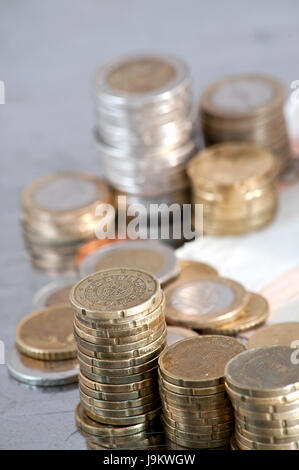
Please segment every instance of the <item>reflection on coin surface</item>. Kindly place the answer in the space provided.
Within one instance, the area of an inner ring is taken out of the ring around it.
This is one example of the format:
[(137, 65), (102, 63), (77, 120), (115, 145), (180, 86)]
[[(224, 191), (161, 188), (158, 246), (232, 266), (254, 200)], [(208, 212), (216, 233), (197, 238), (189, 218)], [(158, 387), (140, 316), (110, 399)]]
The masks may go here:
[(147, 57), (147, 58), (132, 59), (124, 62), (111, 70), (107, 78), (107, 81), (110, 87), (123, 92), (134, 93), (144, 93), (164, 87), (174, 79), (176, 72), (174, 67), (170, 64), (160, 59)]
[(223, 381), (224, 375), (224, 370), (227, 363), (231, 358), (245, 350), (245, 347), (237, 340), (233, 338), (221, 336), (206, 335), (208, 336), (199, 336), (195, 338), (188, 338), (182, 341), (176, 343), (164, 350), (159, 359), (159, 366), (162, 374), (170, 381), (179, 385), (190, 385), (194, 382), (198, 385), (208, 383), (214, 385)]
[(206, 332), (216, 334), (218, 333), (221, 334), (233, 335), (239, 332), (248, 330), (257, 326), (264, 322), (268, 316), (269, 310), (269, 306), (267, 300), (263, 296), (254, 293), (250, 293), (249, 301), (244, 308), (242, 315), (241, 315), (233, 321), (231, 322), (210, 330), (206, 330)]
[(193, 337), (198, 336), (198, 333), (190, 329), (180, 327), (172, 326), (167, 326), (167, 345), (170, 346), (175, 343), (179, 341), (188, 337)]
[(150, 306), (152, 311), (158, 300), (156, 296), (159, 290), (159, 282), (154, 276), (141, 270), (125, 268), (116, 268), (97, 272), (86, 277), (77, 283), (73, 288), (71, 292), (71, 302), (74, 307), (85, 311), (85, 315), (93, 314), (98, 315), (112, 313), (120, 313), (121, 315), (132, 310), (132, 315), (136, 311), (141, 312)]
[(233, 281), (215, 276), (201, 277), (195, 281), (187, 281), (177, 282), (165, 289), (167, 302), (166, 311), (166, 318), (177, 321), (187, 326), (199, 329), (206, 329), (210, 325), (223, 324), (239, 315), (247, 300), (247, 295), (243, 287), (239, 284)]
[(22, 320), (19, 324), (16, 331), (16, 343), (19, 350), (23, 353), (31, 357), (46, 360), (56, 360), (72, 358), (76, 357), (76, 345), (73, 334), (73, 312), (71, 307), (65, 304), (44, 308), (29, 315)]
[(298, 341), (297, 346), (299, 348), (299, 322), (287, 322), (285, 323), (279, 323), (271, 325), (266, 326), (260, 329), (251, 335), (248, 341), (248, 347), (253, 348), (265, 346), (278, 345), (283, 345), (291, 347), (291, 346), (294, 341)]
[(225, 371), (227, 380), (230, 386), (247, 394), (251, 394), (255, 391), (262, 391), (266, 393), (281, 394), (285, 392), (299, 390), (299, 369), (298, 364), (292, 363), (292, 354), (294, 350), (286, 346), (266, 346), (245, 351), (236, 358), (234, 358), (228, 363)]
[(105, 247), (102, 247), (85, 258), (80, 267), (80, 275), (85, 276), (96, 271), (107, 269), (123, 267), (138, 269), (142, 269), (155, 275), (161, 283), (167, 282), (179, 273), (179, 265), (174, 252), (171, 248), (162, 243), (154, 241), (120, 241)]
[(78, 381), (79, 367), (78, 363), (76, 359), (71, 359), (55, 361), (46, 361), (32, 358), (20, 353), (15, 347), (11, 351), (8, 362), (8, 372), (17, 380), (31, 385), (44, 386), (57, 386), (76, 382)]

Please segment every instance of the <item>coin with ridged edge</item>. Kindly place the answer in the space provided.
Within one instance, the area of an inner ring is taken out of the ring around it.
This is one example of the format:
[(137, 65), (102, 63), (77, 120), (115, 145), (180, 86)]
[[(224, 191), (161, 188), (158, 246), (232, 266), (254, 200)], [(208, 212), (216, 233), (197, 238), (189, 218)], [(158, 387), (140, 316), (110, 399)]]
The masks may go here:
[(29, 315), (22, 320), (17, 327), (16, 332), (16, 344), (18, 349), (24, 354), (37, 359), (50, 360), (57, 360), (75, 358), (77, 353), (76, 345), (73, 334), (73, 312), (71, 307), (67, 303), (50, 307), (44, 308)]
[(113, 269), (100, 271), (90, 275), (78, 282), (73, 288), (70, 295), (70, 300), (74, 310), (85, 316), (96, 319), (123, 318), (132, 315), (149, 313), (155, 309), (159, 304), (161, 300), (161, 294), (159, 282), (156, 278), (149, 273), (139, 270), (125, 268), (119, 269)]
[(159, 360), (160, 373), (164, 379), (175, 385), (190, 387), (208, 387), (217, 385), (224, 382), (224, 370), (226, 365), (229, 360), (241, 352), (245, 351), (245, 346), (237, 340), (233, 338), (221, 336), (206, 335), (195, 338), (188, 338), (172, 345), (168, 348), (160, 355)]

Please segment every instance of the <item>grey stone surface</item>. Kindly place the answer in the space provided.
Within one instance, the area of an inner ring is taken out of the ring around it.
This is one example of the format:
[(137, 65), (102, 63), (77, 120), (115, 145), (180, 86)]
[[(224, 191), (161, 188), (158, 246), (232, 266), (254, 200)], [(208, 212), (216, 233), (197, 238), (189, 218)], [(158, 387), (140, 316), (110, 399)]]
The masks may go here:
[[(33, 271), (25, 258), (18, 221), (20, 192), (25, 184), (44, 173), (72, 168), (100, 172), (100, 165), (92, 135), (94, 121), (91, 85), (91, 75), (98, 64), (121, 54), (136, 51), (161, 51), (180, 55), (190, 64), (194, 80), (195, 99), (209, 82), (224, 75), (241, 72), (264, 72), (276, 75), (289, 86), (292, 80), (299, 79), (298, 62), (299, 27), (297, 0), (253, 0), (246, 2), (234, 0), (221, 1), (177, 0), (97, 0), (0, 0), (0, 78), (6, 85), (6, 105), (0, 105), (1, 192), (0, 203), (1, 209), (0, 340), (4, 341), (7, 354), (14, 341), (14, 330), (19, 320), (30, 312), (32, 296), (39, 287), (47, 282), (47, 278)], [(84, 449), (86, 444), (76, 431), (74, 423), (74, 409), (78, 399), (78, 391), (71, 387), (63, 391), (45, 390), (31, 390), (9, 378), (5, 364), (0, 366), (0, 449)]]

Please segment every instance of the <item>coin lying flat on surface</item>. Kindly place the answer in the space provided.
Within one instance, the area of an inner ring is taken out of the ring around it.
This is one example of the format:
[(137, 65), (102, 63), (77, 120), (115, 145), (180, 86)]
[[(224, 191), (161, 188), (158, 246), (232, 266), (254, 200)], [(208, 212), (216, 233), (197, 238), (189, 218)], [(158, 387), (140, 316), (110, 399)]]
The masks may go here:
[(29, 315), (22, 320), (17, 327), (16, 332), (16, 343), (17, 347), (22, 353), (34, 358), (46, 360), (54, 360), (67, 359), (76, 357), (77, 352), (76, 345), (73, 334), (73, 312), (71, 306), (64, 304), (41, 309)]
[(74, 278), (68, 278), (56, 280), (47, 284), (37, 291), (37, 292), (33, 297), (32, 304), (34, 310), (38, 310), (45, 307), (49, 307), (60, 304), (69, 304), (69, 296), (71, 288), (78, 279)]
[(197, 337), (198, 333), (190, 329), (180, 327), (172, 326), (167, 326), (167, 345), (170, 346), (175, 343), (179, 341), (188, 337)]
[(294, 341), (298, 341), (297, 348), (299, 345), (299, 322), (288, 322), (284, 323), (279, 323), (265, 326), (254, 333), (252, 335), (248, 340), (248, 349), (253, 348), (265, 346), (278, 345), (283, 345), (291, 347), (291, 345)]
[(253, 293), (249, 293), (249, 298), (248, 302), (245, 306), (242, 314), (233, 321), (223, 325), (217, 328), (205, 330), (206, 333), (213, 334), (234, 335), (238, 333), (255, 327), (265, 322), (269, 314), (269, 306), (267, 300), (262, 296), (258, 294)]
[(196, 280), (176, 282), (165, 289), (166, 301), (166, 319), (177, 322), (184, 326), (197, 329), (207, 329), (213, 326), (220, 326), (238, 317), (241, 313), (248, 300), (248, 295), (243, 287), (238, 283), (229, 279), (222, 278), (215, 276), (207, 276)]
[(148, 240), (144, 241), (120, 241), (100, 248), (86, 257), (81, 264), (79, 269), (82, 277), (97, 271), (107, 269), (124, 267), (136, 269), (142, 269), (155, 275), (161, 283), (167, 282), (178, 275), (180, 270), (178, 261), (176, 257), (173, 249), (162, 243), (155, 241)]
[(32, 358), (21, 353), (15, 348), (13, 348), (10, 353), (8, 361), (8, 370), (11, 376), (19, 381), (30, 385), (39, 386), (58, 386), (78, 382), (79, 366), (77, 359), (71, 359), (52, 361), (53, 360), (45, 361)]

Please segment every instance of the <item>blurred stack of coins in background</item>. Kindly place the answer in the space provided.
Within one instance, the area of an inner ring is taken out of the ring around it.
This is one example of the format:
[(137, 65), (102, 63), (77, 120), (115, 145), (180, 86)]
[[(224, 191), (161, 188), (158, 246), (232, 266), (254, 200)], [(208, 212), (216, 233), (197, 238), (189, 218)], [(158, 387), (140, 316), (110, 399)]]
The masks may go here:
[[(90, 425), (90, 421), (95, 421), (94, 428), (99, 429), (96, 423), (112, 425), (115, 430), (110, 434), (117, 435), (117, 427), (143, 425), (131, 430), (132, 440), (146, 438), (145, 431), (151, 428), (154, 421), (160, 416), (161, 406), (157, 382), (158, 357), (166, 345), (165, 302), (164, 295), (156, 278), (150, 274), (136, 269), (120, 268), (100, 271), (81, 280), (71, 289), (70, 300), (75, 314), (74, 325), (74, 333), (77, 344), (80, 369), (79, 385), (83, 419)], [(101, 447), (106, 447), (113, 442), (104, 438), (110, 430), (107, 426), (107, 432), (100, 434), (97, 430), (99, 438), (90, 435), (90, 439)]]
[(180, 266), (174, 250), (169, 246), (155, 240), (141, 240), (137, 241), (119, 241), (96, 250), (85, 258), (79, 266), (79, 273), (82, 278), (96, 271), (112, 268), (121, 267), (145, 270), (151, 273), (157, 277), (162, 287), (167, 283), (177, 277), (180, 272)]
[[(30, 260), (34, 267), (53, 274), (73, 273), (76, 268), (75, 257), (78, 249), (83, 243), (96, 237), (95, 229), (100, 219), (96, 214), (96, 207), (102, 203), (113, 203), (112, 194), (105, 182), (95, 176), (78, 173), (61, 173), (50, 175), (39, 179), (29, 185), (24, 189), (21, 200), (21, 222), (25, 244)], [(114, 223), (114, 215), (108, 223)]]
[(277, 80), (269, 77), (257, 75), (243, 75), (225, 79), (209, 86), (202, 96), (199, 110), (202, 129), (207, 146), (218, 143), (236, 141), (249, 142), (266, 149), (275, 155), (279, 172), (285, 170), (290, 160), (290, 152), (284, 112), (286, 93), (283, 85)]
[(8, 361), (8, 371), (15, 379), (30, 385), (39, 386), (59, 386), (71, 383), (77, 382), (79, 370), (78, 366), (76, 345), (73, 334), (73, 312), (71, 306), (67, 304), (59, 304), (46, 307), (36, 311), (25, 317), (18, 325), (16, 331), (16, 346), (11, 350)]
[(250, 450), (299, 450), (299, 370), (298, 363), (291, 360), (295, 350), (287, 346), (277, 345), (257, 348), (246, 351), (234, 358), (227, 364), (225, 372), (226, 380), (226, 389), (234, 407), (235, 421), (235, 434), (232, 444), (233, 449)]
[(245, 233), (262, 228), (272, 220), (277, 210), (277, 167), (274, 157), (267, 151), (246, 143), (225, 143), (212, 146), (198, 153), (190, 162), (188, 168), (188, 174), (192, 182), (193, 204), (203, 204), (203, 231), (208, 234), (218, 235), (237, 234)]
[(228, 361), (246, 348), (237, 340), (229, 337), (208, 335), (195, 338), (188, 338), (178, 342), (166, 349), (159, 358), (159, 381), (160, 393), (162, 401), (164, 426), (166, 436), (170, 442), (170, 448), (184, 447), (189, 448), (215, 448), (228, 446), (234, 429), (234, 422), (232, 406), (225, 392), (224, 379), (224, 369)]
[(108, 64), (99, 69), (95, 77), (96, 129), (96, 139), (99, 149), (105, 176), (118, 195), (126, 195), (127, 204), (140, 203), (147, 207), (151, 204), (189, 203), (189, 183), (185, 173), (186, 163), (193, 154), (196, 147), (193, 130), (191, 85), (189, 70), (183, 61), (173, 57), (137, 56), (122, 59)]
[(259, 294), (247, 292), (242, 285), (234, 281), (209, 272), (203, 272), (210, 266), (192, 262), (193, 270), (187, 269), (184, 277), (184, 267), (179, 277), (165, 288), (166, 304), (166, 319), (168, 324), (177, 325), (198, 330), (205, 334), (234, 335), (258, 326), (265, 322), (269, 314), (269, 305), (265, 298)]

